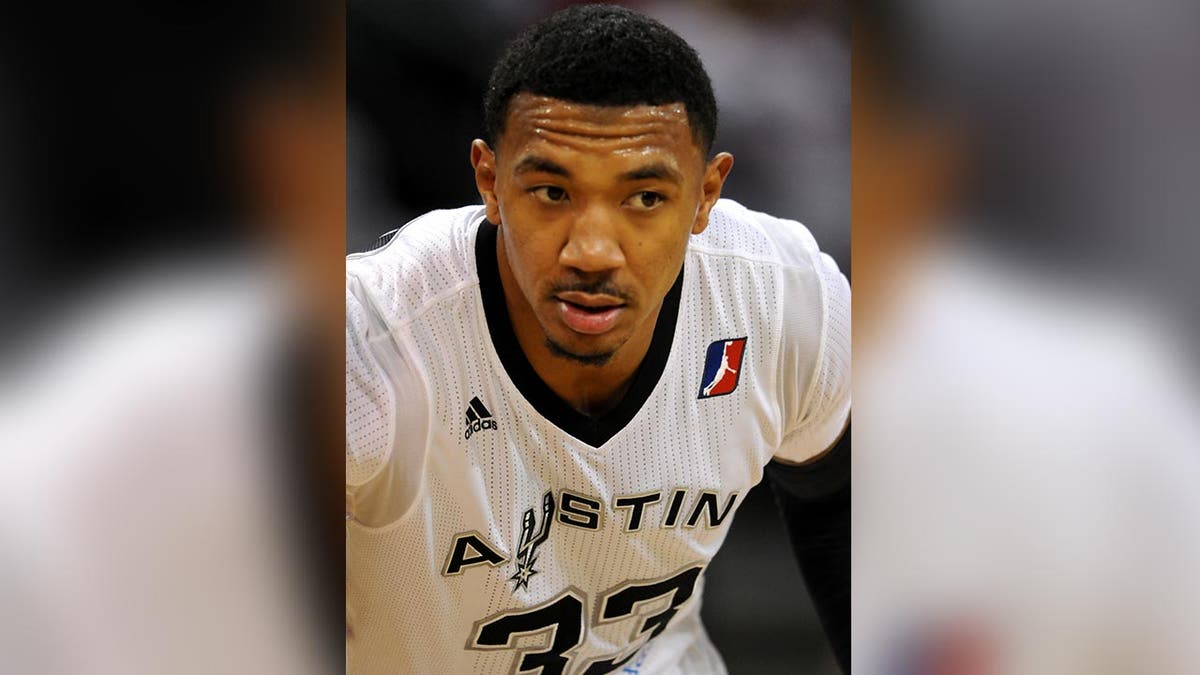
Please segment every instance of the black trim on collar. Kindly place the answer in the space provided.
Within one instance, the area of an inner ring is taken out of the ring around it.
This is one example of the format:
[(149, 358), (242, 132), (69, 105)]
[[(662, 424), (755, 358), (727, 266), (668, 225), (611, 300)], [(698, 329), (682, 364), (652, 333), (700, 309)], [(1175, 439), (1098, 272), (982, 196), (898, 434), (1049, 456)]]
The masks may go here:
[(617, 406), (605, 414), (595, 417), (580, 413), (556, 395), (536, 373), (519, 345), (512, 327), (499, 273), (496, 251), (498, 228), (484, 218), (478, 229), (475, 251), (483, 307), (492, 343), (503, 366), (518, 390), (541, 415), (562, 430), (594, 448), (600, 447), (627, 425), (647, 401), (664, 372), (673, 341), (682, 291), (683, 269), (665, 297), (656, 323), (648, 352), (635, 373), (631, 386)]

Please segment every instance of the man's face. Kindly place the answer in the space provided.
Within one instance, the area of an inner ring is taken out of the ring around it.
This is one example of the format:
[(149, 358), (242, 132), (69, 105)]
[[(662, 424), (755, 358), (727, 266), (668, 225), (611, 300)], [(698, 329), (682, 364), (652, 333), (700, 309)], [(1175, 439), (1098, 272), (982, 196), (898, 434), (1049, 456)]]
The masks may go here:
[(602, 365), (633, 337), (643, 337), (647, 344), (663, 299), (679, 273), (690, 234), (702, 232), (733, 160), (725, 153), (707, 163), (689, 125), (684, 104), (603, 108), (521, 93), (513, 99), (495, 155), (481, 140), (474, 143), (472, 158), (490, 221), (500, 225), (500, 265), (510, 311), (519, 336), (522, 322), (536, 321), (552, 353), (584, 364)]

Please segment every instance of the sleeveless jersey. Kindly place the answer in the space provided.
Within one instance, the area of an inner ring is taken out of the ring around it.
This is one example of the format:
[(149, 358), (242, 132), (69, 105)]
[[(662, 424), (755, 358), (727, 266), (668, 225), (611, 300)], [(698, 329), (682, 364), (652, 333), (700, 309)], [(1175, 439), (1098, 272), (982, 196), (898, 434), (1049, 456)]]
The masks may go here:
[(352, 673), (724, 673), (724, 666), (705, 634), (698, 615), (705, 567), (721, 545), (741, 500), (773, 457), (799, 463), (827, 449), (843, 430), (849, 415), (849, 289), (846, 280), (804, 227), (719, 200), (703, 233), (692, 236), (681, 273), (663, 304), (649, 351), (621, 404), (598, 419), (579, 414), (553, 395), (524, 358), (509, 323), (495, 257), (496, 230), (479, 206), (430, 213), (408, 224), (385, 246), (347, 261), (347, 666)]

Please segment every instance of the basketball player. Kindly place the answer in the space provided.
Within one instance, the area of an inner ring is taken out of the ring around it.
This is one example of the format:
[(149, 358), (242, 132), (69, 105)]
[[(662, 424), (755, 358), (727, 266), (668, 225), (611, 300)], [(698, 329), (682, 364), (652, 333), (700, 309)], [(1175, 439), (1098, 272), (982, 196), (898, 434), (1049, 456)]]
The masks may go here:
[(724, 673), (725, 667), (698, 620), (705, 566), (718, 551), (743, 496), (768, 473), (773, 476), (809, 587), (843, 669), (848, 667), (848, 451), (838, 442), (849, 421), (849, 289), (846, 280), (804, 227), (719, 198), (734, 158), (711, 150), (718, 115), (709, 79), (693, 49), (654, 20), (620, 7), (590, 6), (566, 9), (535, 25), (513, 42), (495, 67), (485, 100), (486, 139), (472, 142), (470, 156), (483, 205), (429, 213), (409, 223), (382, 249), (348, 258), (347, 291), (347, 661), (354, 673)]

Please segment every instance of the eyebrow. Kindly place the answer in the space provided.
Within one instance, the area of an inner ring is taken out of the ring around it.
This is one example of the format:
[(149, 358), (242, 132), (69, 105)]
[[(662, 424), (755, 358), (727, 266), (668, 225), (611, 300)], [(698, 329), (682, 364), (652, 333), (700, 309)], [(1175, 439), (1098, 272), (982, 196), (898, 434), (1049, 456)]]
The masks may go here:
[(514, 169), (514, 173), (518, 174), (532, 172), (538, 172), (547, 173), (569, 178), (570, 174), (568, 170), (560, 165), (550, 160), (535, 156), (530, 155), (524, 157), (519, 161)]
[(678, 183), (682, 183), (682, 176), (675, 169), (664, 163), (659, 162), (636, 168), (621, 175), (621, 180), (634, 181), (650, 179), (660, 179), (672, 181)]
[[(655, 162), (631, 170), (621, 174), (619, 178), (624, 181), (635, 181), (651, 179), (658, 179), (671, 181), (677, 183), (683, 183), (683, 178), (677, 170), (663, 162)], [(526, 155), (518, 162), (514, 169), (515, 174), (538, 172), (551, 174), (568, 178), (572, 175), (566, 168), (551, 160), (533, 155)]]

